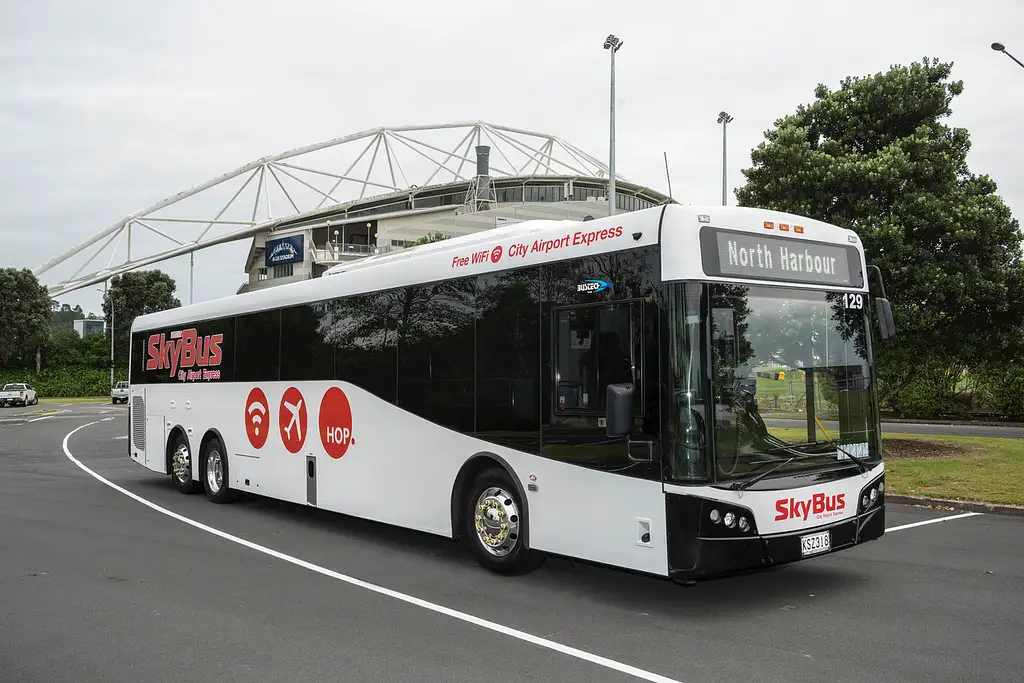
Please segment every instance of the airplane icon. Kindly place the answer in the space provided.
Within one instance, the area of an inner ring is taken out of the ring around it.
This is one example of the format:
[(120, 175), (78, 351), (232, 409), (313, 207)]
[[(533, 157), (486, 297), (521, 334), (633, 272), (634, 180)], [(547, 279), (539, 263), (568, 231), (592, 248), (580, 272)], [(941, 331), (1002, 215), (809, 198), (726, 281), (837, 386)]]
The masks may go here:
[(301, 398), (296, 404), (292, 404), (286, 401), (282, 404), (286, 407), (291, 414), (291, 420), (284, 430), (289, 440), (292, 438), (290, 431), (293, 426), (296, 427), (297, 433), (296, 438), (301, 441), (302, 437), (301, 430), (301, 425), (299, 422), (299, 413), (303, 402)]

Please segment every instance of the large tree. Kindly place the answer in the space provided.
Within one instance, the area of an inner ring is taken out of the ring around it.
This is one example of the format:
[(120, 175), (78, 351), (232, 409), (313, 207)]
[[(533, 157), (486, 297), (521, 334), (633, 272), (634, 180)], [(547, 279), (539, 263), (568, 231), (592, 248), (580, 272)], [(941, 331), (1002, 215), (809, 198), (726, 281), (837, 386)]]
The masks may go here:
[(41, 285), (35, 275), (27, 268), (0, 268), (0, 367), (9, 366), (28, 367), (37, 363), (40, 346), (46, 338), (52, 307), (52, 301), (45, 286)]
[(1024, 296), (1024, 276), (1021, 263), (1021, 232), (990, 176), (971, 173), (966, 159), (970, 146), (968, 131), (942, 123), (951, 113), (951, 101), (963, 91), (963, 82), (950, 80), (952, 64), (926, 59), (919, 63), (894, 67), (872, 76), (846, 78), (836, 91), (819, 84), (813, 102), (778, 120), (752, 154), (752, 167), (743, 171), (748, 183), (735, 192), (740, 205), (785, 210), (856, 230), (863, 242), (868, 262), (880, 266), (900, 334), (889, 343), (876, 345), (882, 383), (882, 399), (900, 410), (900, 392), (930, 373), (929, 384), (934, 384), (937, 372), (949, 386), (954, 385), (962, 369), (1020, 352), (1021, 311), (1018, 303)]
[[(181, 303), (175, 295), (176, 283), (170, 276), (159, 270), (149, 271), (130, 271), (112, 278), (103, 303), (103, 312), (109, 328), (113, 329), (116, 362), (122, 366), (128, 360), (130, 328), (133, 321), (138, 316), (181, 306)], [(113, 311), (113, 325), (110, 319)]]

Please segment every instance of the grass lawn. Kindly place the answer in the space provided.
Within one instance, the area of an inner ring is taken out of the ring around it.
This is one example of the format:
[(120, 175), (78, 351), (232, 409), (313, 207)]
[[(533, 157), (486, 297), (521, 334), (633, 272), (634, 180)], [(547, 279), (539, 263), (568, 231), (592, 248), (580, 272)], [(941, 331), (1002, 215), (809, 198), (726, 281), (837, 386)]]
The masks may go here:
[[(957, 500), (1024, 505), (1024, 439), (900, 434), (887, 433), (883, 437), (887, 491), (896, 494), (921, 496)], [(770, 429), (774, 435), (787, 440), (798, 441), (806, 438), (806, 431), (797, 429)]]
[(39, 404), (68, 404), (89, 403), (100, 402), (105, 403), (110, 401), (110, 396), (98, 396), (96, 397), (39, 397)]

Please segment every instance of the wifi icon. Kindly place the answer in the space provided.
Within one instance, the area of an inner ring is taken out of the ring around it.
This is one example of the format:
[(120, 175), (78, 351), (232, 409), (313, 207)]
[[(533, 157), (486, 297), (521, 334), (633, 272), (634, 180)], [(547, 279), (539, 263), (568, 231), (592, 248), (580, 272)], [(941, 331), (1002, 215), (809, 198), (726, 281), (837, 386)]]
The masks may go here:
[(252, 446), (257, 449), (262, 448), (266, 441), (270, 430), (269, 425), (270, 418), (269, 411), (269, 405), (265, 394), (260, 388), (256, 387), (250, 391), (246, 401), (245, 416), (245, 424), (247, 436)]
[[(264, 421), (263, 418), (267, 413), (267, 409), (259, 402), (252, 402), (247, 409), (249, 415), (249, 419), (252, 424), (255, 435), (260, 435), (259, 425)], [(263, 416), (259, 414), (263, 412)]]

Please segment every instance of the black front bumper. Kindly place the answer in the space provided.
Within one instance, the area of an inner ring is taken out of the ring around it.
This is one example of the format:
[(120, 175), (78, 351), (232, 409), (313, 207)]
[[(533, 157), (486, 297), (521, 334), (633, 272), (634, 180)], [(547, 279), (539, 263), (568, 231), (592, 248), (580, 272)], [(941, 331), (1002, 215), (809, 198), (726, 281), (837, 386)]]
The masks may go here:
[[(713, 538), (701, 537), (694, 525), (683, 521), (694, 519), (692, 509), (688, 515), (685, 509), (693, 506), (682, 495), (675, 501), (668, 500), (669, 526), (669, 575), (672, 579), (686, 581), (714, 578), (824, 556), (849, 547), (880, 538), (885, 532), (885, 505), (881, 503), (852, 519), (786, 534), (766, 536), (755, 535), (747, 537)], [(801, 551), (801, 537), (826, 530), (830, 531), (831, 543), (828, 551), (804, 557)]]

